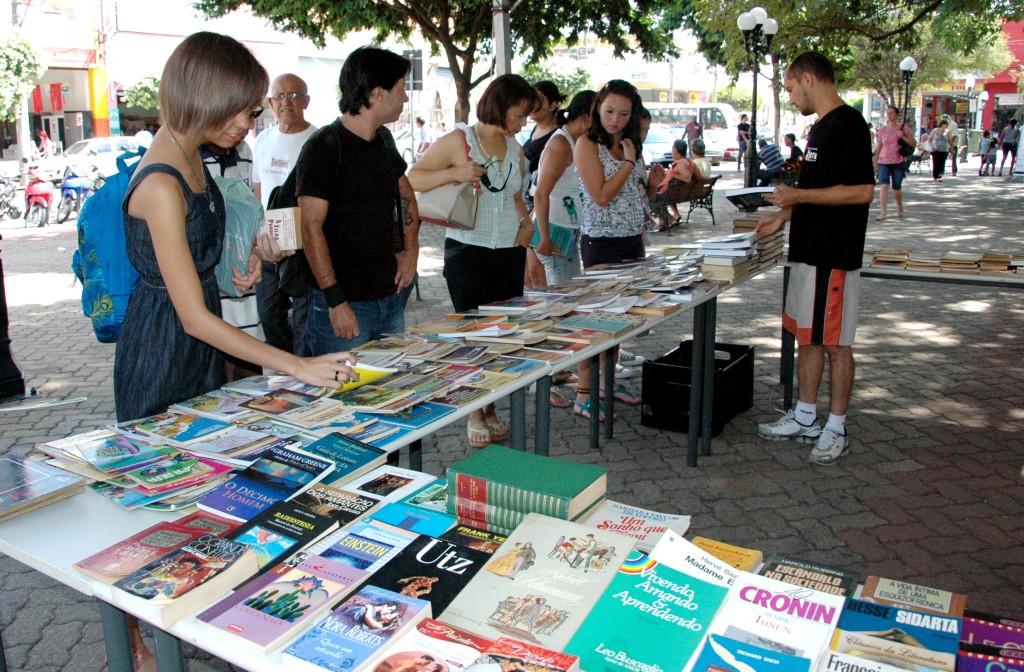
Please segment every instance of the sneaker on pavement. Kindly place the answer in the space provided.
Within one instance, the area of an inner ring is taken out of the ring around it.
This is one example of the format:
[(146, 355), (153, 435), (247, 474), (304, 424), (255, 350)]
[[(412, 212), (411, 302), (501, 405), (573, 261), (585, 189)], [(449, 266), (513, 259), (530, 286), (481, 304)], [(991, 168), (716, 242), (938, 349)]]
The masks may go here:
[(827, 427), (821, 433), (816, 444), (809, 457), (809, 462), (820, 465), (831, 465), (836, 463), (840, 457), (849, 451), (850, 443), (849, 437), (845, 434), (841, 434)]
[(644, 357), (640, 355), (620, 348), (618, 358), (618, 364), (627, 367), (638, 366), (642, 364), (646, 361)]
[(818, 440), (821, 433), (821, 429), (817, 421), (811, 426), (806, 426), (798, 422), (795, 417), (794, 413), (791, 409), (780, 419), (771, 423), (758, 424), (757, 431), (761, 437), (771, 440), (778, 440), (795, 439), (800, 442), (807, 443), (813, 443)]
[(633, 369), (624, 366), (620, 364), (615, 364), (615, 373), (614, 375), (615, 379), (626, 379), (636, 375)]

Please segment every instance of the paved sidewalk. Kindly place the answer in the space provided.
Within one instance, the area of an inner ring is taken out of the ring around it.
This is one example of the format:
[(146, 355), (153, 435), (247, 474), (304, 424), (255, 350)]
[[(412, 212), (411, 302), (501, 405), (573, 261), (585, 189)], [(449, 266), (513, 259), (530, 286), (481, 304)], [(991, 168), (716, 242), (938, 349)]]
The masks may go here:
[[(781, 272), (774, 270), (726, 293), (718, 302), (718, 341), (756, 347), (754, 407), (729, 423), (696, 469), (685, 466), (685, 435), (642, 427), (638, 408), (617, 405), (616, 437), (594, 452), (589, 451), (585, 423), (555, 408), (552, 414), (552, 455), (609, 467), (609, 496), (649, 508), (693, 515), (691, 533), (852, 569), (969, 593), (969, 607), (1024, 618), (1024, 553), (1022, 547), (1024, 441), (1024, 292), (865, 279), (857, 350), (857, 378), (849, 418), (852, 452), (827, 469), (807, 463), (808, 446), (758, 439), (753, 424), (774, 418), (782, 400), (778, 381)], [(97, 343), (80, 309), (80, 292), (68, 269), (75, 242), (74, 222), (28, 231), (18, 222), (0, 222), (13, 351), (27, 382), (49, 401), (85, 397), (79, 402), (44, 409), (0, 412), (0, 452), (28, 452), (34, 443), (100, 427), (114, 419), (111, 374), (114, 347)], [(905, 181), (906, 218), (875, 222), (876, 201), (868, 231), (868, 246), (944, 250), (1024, 252), (1023, 185), (977, 176), (976, 158), (940, 185), (914, 174)], [(17, 562), (0, 556), (0, 624), (11, 670), (86, 672), (106, 669), (98, 612), (94, 604)], [(410, 301), (409, 323), (451, 310), (441, 272), (442, 232), (425, 226), (420, 266), (422, 302)], [(424, 469), (435, 474), (470, 452), (463, 427), (455, 425), (424, 441)], [(628, 346), (649, 358), (664, 353), (689, 336), (690, 314), (686, 313)], [(713, 234), (707, 212), (695, 211), (689, 229), (651, 236), (651, 248)], [(724, 231), (735, 211), (720, 193), (741, 183), (734, 164), (723, 164), (716, 201), (717, 231)], [(226, 670), (234, 668), (187, 646), (189, 671)], [(822, 392), (818, 409), (827, 412), (827, 392)]]

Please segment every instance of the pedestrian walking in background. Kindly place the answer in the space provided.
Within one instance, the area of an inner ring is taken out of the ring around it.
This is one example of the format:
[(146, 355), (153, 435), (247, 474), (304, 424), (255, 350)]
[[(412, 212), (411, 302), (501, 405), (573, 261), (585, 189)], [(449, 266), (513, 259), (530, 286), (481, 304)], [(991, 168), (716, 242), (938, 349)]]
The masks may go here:
[(929, 141), (932, 147), (931, 153), (932, 163), (932, 172), (934, 181), (941, 181), (945, 171), (945, 163), (949, 154), (948, 123), (946, 120), (941, 120), (938, 125), (934, 128), (929, 136)]
[(878, 158), (878, 173), (880, 185), (880, 214), (877, 219), (883, 222), (887, 217), (887, 204), (889, 191), (891, 186), (897, 207), (897, 216), (902, 218), (904, 214), (902, 186), (907, 167), (906, 158), (899, 153), (899, 141), (903, 140), (911, 146), (916, 148), (917, 142), (909, 125), (899, 121), (899, 109), (891, 105), (887, 110), (886, 123), (877, 129), (876, 135), (879, 143)]

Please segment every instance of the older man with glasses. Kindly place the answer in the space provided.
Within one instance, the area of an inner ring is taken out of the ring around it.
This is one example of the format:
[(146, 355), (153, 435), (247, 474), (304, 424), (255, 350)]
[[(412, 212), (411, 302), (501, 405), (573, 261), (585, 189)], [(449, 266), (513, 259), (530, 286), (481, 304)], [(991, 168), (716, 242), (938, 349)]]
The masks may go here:
[[(302, 146), (318, 128), (305, 120), (304, 115), (310, 99), (305, 81), (293, 74), (287, 73), (279, 76), (272, 82), (267, 102), (279, 123), (264, 130), (256, 139), (253, 158), (252, 185), (255, 194), (266, 209), (272, 191), (283, 183), (295, 165)], [(267, 342), (276, 347), (301, 356), (308, 355), (310, 351), (304, 336), (307, 309), (305, 296), (291, 297), (280, 290), (278, 264), (264, 263), (262, 278), (256, 289), (259, 314)]]

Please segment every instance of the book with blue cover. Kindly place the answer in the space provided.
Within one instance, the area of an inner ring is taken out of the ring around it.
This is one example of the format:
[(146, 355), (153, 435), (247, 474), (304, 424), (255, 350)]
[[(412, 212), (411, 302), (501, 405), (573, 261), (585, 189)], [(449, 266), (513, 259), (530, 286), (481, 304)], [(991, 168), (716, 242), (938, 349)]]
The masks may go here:
[(414, 533), (379, 522), (366, 520), (356, 522), (347, 529), (333, 533), (307, 549), (309, 553), (319, 555), (337, 562), (373, 573), (412, 542), (418, 535)]
[(338, 672), (359, 672), (392, 641), (432, 614), (430, 602), (368, 585), (350, 597), (284, 650), (282, 659), (289, 669)]
[(305, 452), (330, 460), (335, 463), (335, 468), (322, 482), (327, 485), (339, 486), (385, 463), (387, 453), (379, 448), (347, 435), (332, 431), (321, 439), (303, 448)]
[(399, 528), (422, 534), (438, 537), (456, 524), (455, 517), (438, 511), (434, 511), (403, 503), (387, 503), (368, 517), (372, 520), (378, 520)]
[[(743, 642), (720, 635), (709, 635), (700, 650), (691, 668), (694, 672), (712, 670), (716, 672), (810, 672), (812, 660), (759, 646), (752, 643)], [(857, 668), (866, 670), (869, 668)]]
[[(423, 427), (455, 411), (456, 407), (428, 401), (419, 403), (397, 413), (387, 415), (365, 414), (369, 417), (394, 425), (415, 429)], [(363, 414), (357, 413), (357, 417)]]
[(273, 448), (265, 453), (248, 467), (205, 496), (197, 503), (201, 509), (236, 520), (247, 521), (279, 500), (287, 500), (323, 479), (334, 469), (334, 462), (284, 448)]

